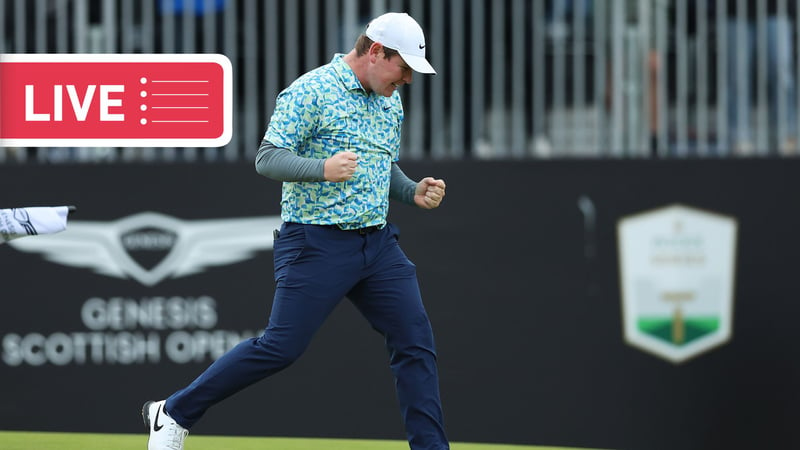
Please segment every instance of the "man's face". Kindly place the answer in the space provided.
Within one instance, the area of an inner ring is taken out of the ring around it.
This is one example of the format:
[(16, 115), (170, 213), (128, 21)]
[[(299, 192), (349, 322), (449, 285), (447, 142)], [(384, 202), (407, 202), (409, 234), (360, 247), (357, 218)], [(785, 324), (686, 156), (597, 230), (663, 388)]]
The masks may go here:
[(388, 59), (384, 57), (382, 45), (374, 57), (374, 64), (371, 65), (372, 68), (370, 80), (371, 90), (386, 97), (391, 97), (394, 91), (404, 84), (410, 84), (412, 80), (412, 70), (399, 55), (395, 55)]

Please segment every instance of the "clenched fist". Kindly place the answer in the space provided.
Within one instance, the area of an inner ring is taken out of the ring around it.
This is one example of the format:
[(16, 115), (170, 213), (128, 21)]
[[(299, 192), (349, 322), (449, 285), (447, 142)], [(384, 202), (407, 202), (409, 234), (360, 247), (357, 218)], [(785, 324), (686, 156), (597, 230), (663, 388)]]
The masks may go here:
[(421, 208), (426, 209), (432, 209), (439, 206), (445, 194), (445, 190), (446, 186), (444, 181), (440, 179), (435, 179), (431, 177), (426, 177), (417, 184), (414, 199), (415, 204)]
[(324, 164), (324, 177), (326, 181), (335, 182), (343, 182), (349, 180), (354, 174), (357, 164), (357, 156), (354, 152), (345, 151), (336, 154), (326, 160)]

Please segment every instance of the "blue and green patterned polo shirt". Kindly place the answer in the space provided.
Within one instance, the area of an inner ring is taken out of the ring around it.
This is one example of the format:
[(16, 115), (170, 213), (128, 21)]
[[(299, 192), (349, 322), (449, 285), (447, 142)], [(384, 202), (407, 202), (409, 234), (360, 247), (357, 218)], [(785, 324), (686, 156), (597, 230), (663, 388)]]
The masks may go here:
[(367, 94), (350, 67), (343, 59), (344, 54), (336, 54), (330, 63), (313, 70), (300, 77), (280, 93), (264, 138), (277, 147), (286, 148), (302, 157), (324, 159), (343, 151), (350, 151), (358, 156), (356, 171), (351, 179), (345, 182), (284, 182), (282, 189), (282, 219), (287, 222), (311, 224), (337, 224), (345, 230), (384, 224), (388, 213), (391, 164), (399, 158), (401, 126), (404, 115), (399, 93), (395, 91), (391, 98), (374, 93)]

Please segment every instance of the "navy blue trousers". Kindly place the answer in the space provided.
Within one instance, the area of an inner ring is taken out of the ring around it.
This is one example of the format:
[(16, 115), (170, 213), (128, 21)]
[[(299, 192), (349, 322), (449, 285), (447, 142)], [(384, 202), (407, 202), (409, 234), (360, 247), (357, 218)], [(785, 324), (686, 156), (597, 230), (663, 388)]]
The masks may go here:
[(268, 325), (262, 336), (243, 341), (217, 360), (187, 387), (167, 398), (166, 409), (171, 417), (188, 429), (213, 405), (244, 388), (289, 366), (305, 351), (315, 333), (345, 295), (378, 332), (384, 336), (396, 385), (396, 392), (410, 447), (415, 450), (441, 450), (449, 448), (443, 425), (434, 339), (430, 323), (422, 302), (414, 264), (408, 259), (399, 246), (397, 228), (390, 223), (382, 229), (363, 234), (356, 231), (343, 231), (334, 227), (287, 223), (282, 226), (274, 247), (276, 290)]

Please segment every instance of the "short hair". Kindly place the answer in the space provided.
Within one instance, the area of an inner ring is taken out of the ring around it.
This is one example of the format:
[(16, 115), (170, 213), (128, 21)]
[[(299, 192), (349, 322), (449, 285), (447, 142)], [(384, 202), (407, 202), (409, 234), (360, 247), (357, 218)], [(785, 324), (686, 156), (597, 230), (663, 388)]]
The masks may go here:
[[(361, 34), (357, 40), (355, 46), (357, 56), (362, 56), (367, 53), (374, 41), (368, 37), (364, 34)], [(395, 50), (387, 47), (383, 45), (385, 59), (390, 59), (394, 56), (400, 54)]]

